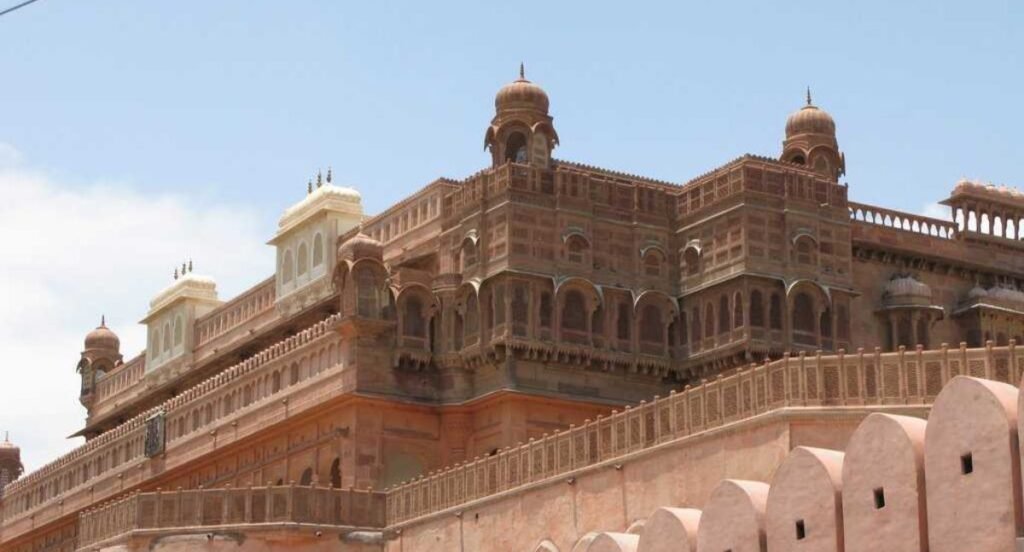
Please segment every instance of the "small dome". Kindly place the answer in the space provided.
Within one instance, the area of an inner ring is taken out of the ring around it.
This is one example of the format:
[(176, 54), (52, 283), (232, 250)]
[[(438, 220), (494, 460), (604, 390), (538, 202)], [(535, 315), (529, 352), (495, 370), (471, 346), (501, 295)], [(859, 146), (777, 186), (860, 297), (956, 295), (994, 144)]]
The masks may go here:
[(978, 299), (983, 298), (988, 296), (988, 291), (980, 286), (976, 285), (972, 289), (968, 291), (967, 295), (968, 299)]
[(1024, 292), (1019, 290), (1007, 287), (998, 286), (988, 290), (988, 297), (991, 299), (1014, 303), (1020, 304), (1024, 304)]
[(932, 296), (932, 290), (928, 285), (910, 276), (902, 276), (890, 280), (886, 285), (884, 291), (884, 296), (888, 299), (892, 299), (921, 298), (930, 300)]
[(361, 258), (374, 258), (378, 260), (383, 260), (383, 244), (360, 231), (360, 232), (340, 245), (338, 251), (338, 259), (355, 261)]
[(85, 339), (85, 350), (96, 349), (102, 349), (118, 351), (120, 343), (117, 335), (105, 326), (105, 319), (101, 319), (101, 324), (95, 329), (89, 332)]
[(502, 87), (498, 92), (495, 98), (495, 107), (498, 112), (517, 109), (535, 109), (547, 114), (549, 109), (549, 98), (543, 89), (525, 78), (523, 66), (520, 65), (520, 77), (514, 81)]
[(809, 133), (835, 135), (836, 127), (833, 118), (825, 111), (812, 104), (810, 93), (808, 89), (807, 98), (807, 104), (798, 111), (790, 115), (786, 124), (786, 137), (789, 138), (800, 134)]

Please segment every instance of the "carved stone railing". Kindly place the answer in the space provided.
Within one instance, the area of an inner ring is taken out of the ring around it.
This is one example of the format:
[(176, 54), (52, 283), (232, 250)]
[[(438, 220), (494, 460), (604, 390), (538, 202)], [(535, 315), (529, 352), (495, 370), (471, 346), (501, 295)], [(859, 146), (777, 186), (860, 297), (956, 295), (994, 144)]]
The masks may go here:
[(613, 460), (641, 450), (775, 410), (806, 406), (930, 405), (946, 382), (961, 374), (1016, 384), (1024, 364), (1024, 350), (1011, 346), (998, 347), (925, 350), (844, 354), (788, 357), (734, 373), (640, 405), (544, 437), (501, 450), (493, 456), (481, 457), (394, 487), (387, 491), (387, 515), (389, 527), (519, 487), (563, 475), (578, 469)]
[(95, 394), (95, 399), (97, 402), (106, 400), (141, 381), (145, 374), (145, 355), (139, 355), (139, 356), (120, 366), (109, 373), (104, 375), (103, 378), (96, 383)]
[(263, 524), (291, 524), (369, 528), (383, 528), (385, 524), (385, 495), (380, 492), (290, 485), (292, 486), (184, 490), (170, 492), (135, 493), (79, 514), (78, 526), (78, 549), (82, 550), (133, 532), (193, 529), (230, 526), (253, 526)]
[[(166, 422), (166, 448), (172, 451), (179, 440), (248, 408), (267, 403), (287, 392), (296, 381), (291, 368), (304, 380), (340, 366), (340, 336), (331, 330), (341, 315), (334, 315), (274, 345), (231, 367), (156, 407), (138, 415), (80, 447), (5, 487), (0, 516), (5, 538), (46, 519), (33, 514), (45, 507), (58, 504), (60, 513), (76, 505), (63, 500), (71, 494), (86, 490), (90, 500), (115, 495), (126, 485), (140, 483), (138, 466), (145, 460), (146, 421), (159, 413)], [(269, 385), (272, 371), (284, 375), (284, 384), (276, 387)], [(10, 530), (13, 524), (27, 519), (34, 523), (20, 524), (16, 530)]]
[(199, 347), (236, 328), (255, 318), (259, 315), (273, 309), (276, 297), (275, 280), (271, 277), (211, 312), (196, 320), (194, 328), (195, 336), (195, 347)]
[(905, 231), (912, 232), (945, 239), (954, 239), (958, 232), (956, 223), (949, 221), (887, 209), (865, 204), (850, 202), (849, 207), (851, 221), (863, 222)]

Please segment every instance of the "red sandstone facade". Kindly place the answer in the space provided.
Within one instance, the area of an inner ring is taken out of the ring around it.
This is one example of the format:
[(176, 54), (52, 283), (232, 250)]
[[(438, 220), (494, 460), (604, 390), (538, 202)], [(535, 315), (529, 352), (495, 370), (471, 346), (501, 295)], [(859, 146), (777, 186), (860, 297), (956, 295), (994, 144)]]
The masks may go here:
[[(942, 384), (958, 373), (972, 375), (986, 344), (1011, 352), (1003, 364), (984, 356), (984, 376), (1014, 384), (1020, 376), (1010, 344), (1024, 336), (1024, 261), (1020, 260), (1024, 195), (1005, 189), (961, 181), (947, 200), (955, 223), (851, 202), (840, 178), (847, 168), (832, 118), (810, 101), (788, 119), (779, 159), (745, 155), (686, 183), (664, 182), (554, 159), (559, 139), (544, 90), (522, 77), (500, 89), (484, 140), (492, 165), (463, 180), (438, 179), (379, 215), (364, 217), (358, 193), (318, 177), (306, 198), (284, 212), (274, 239), (276, 274), (228, 302), (218, 299), (215, 283), (183, 265), (173, 284), (154, 296), (144, 320), (150, 335), (145, 353), (125, 359), (117, 337), (103, 324), (87, 336), (78, 366), (87, 417), (84, 446), (5, 488), (0, 548), (15, 550), (74, 550), (83, 546), (81, 512), (136, 491), (260, 488), (270, 512), (277, 488), (290, 484), (336, 489), (334, 496), (282, 494), (281, 524), (294, 521), (292, 505), (317, 500), (363, 504), (323, 527), (394, 528), (412, 515), (394, 502), (407, 485), (381, 498), (360, 491), (390, 487), (443, 467), (507, 457), (509, 448), (575, 426), (584, 427), (613, 410), (722, 376), (737, 377), (733, 396), (699, 404), (700, 423), (685, 425), (687, 434), (706, 430), (707, 420), (734, 421), (779, 409), (811, 407), (811, 413), (773, 425), (773, 448), (753, 450), (734, 472), (703, 471), (710, 483), (728, 475), (768, 481), (791, 448), (804, 444), (842, 449), (859, 420), (872, 409), (924, 415)], [(536, 478), (576, 469), (544, 451)], [(247, 506), (236, 522), (252, 522), (254, 494), (236, 493)], [(932, 370), (922, 356), (927, 352), (946, 363)], [(90, 546), (112, 535), (90, 533)], [(750, 364), (773, 366), (758, 376)]]

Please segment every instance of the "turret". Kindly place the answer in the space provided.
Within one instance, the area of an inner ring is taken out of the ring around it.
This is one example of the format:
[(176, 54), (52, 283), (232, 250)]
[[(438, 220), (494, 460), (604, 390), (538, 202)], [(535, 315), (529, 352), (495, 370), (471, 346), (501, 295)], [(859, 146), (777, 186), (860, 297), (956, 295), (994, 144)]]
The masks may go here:
[(90, 407), (96, 383), (100, 378), (122, 362), (122, 356), (119, 351), (120, 343), (118, 336), (105, 325), (105, 317), (101, 317), (101, 324), (96, 328), (88, 333), (84, 342), (84, 347), (77, 368), (81, 378), (81, 387), (80, 400), (83, 406)]
[(20, 456), (20, 448), (11, 443), (9, 439), (9, 435), (5, 433), (5, 438), (0, 444), (0, 497), (3, 496), (5, 486), (19, 478), (23, 471), (23, 467)]
[(839, 149), (836, 137), (836, 124), (829, 114), (812, 103), (810, 91), (808, 88), (805, 106), (789, 116), (787, 120), (781, 160), (807, 166), (837, 182), (840, 177), (845, 174), (845, 157)]
[(521, 64), (519, 78), (501, 88), (495, 98), (495, 115), (485, 134), (485, 149), (489, 149), (492, 155), (492, 161), (495, 166), (510, 162), (545, 167), (549, 165), (552, 150), (559, 142), (558, 136), (553, 126), (553, 118), (548, 114), (549, 100), (545, 91), (539, 86), (526, 79), (524, 69)]

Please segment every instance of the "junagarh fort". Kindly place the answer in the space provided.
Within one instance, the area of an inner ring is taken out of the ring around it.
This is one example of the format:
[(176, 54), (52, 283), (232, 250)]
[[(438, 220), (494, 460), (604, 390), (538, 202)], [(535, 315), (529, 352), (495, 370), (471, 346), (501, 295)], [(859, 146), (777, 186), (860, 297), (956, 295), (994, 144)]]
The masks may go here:
[(364, 213), (359, 192), (319, 176), (297, 203), (285, 209), (270, 241), (277, 269), (236, 298), (220, 298), (214, 280), (181, 266), (169, 286), (154, 294), (141, 321), (149, 331), (145, 352), (123, 352), (117, 336), (103, 324), (87, 334), (76, 367), (87, 418), (79, 433), (86, 443), (32, 473), (23, 474), (17, 446), (0, 443), (0, 550), (7, 552), (349, 551), (354, 552), (483, 551), (563, 552), (1024, 551), (1024, 514), (1019, 446), (1024, 320), (1024, 194), (1005, 187), (960, 180), (942, 201), (952, 213), (947, 221), (854, 202), (842, 180), (847, 165), (832, 117), (808, 98), (780, 127), (781, 149), (769, 156), (747, 154), (685, 182), (660, 181), (552, 157), (560, 140), (545, 91), (521, 74), (495, 95), (495, 114), (482, 135), (491, 163), (462, 179), (439, 178), (376, 216)]

